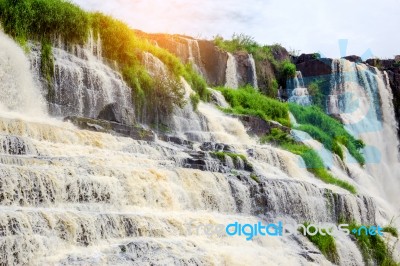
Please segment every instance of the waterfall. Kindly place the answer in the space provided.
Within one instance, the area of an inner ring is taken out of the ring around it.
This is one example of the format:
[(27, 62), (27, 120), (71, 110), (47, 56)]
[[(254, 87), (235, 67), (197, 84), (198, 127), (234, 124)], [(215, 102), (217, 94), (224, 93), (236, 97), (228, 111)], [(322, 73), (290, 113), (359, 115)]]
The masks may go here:
[[(198, 40), (190, 38), (180, 37), (182, 39), (187, 42), (187, 61), (192, 64), (197, 73), (204, 76), (203, 69), (203, 64), (201, 58), (200, 48), (198, 42)], [(180, 49), (177, 49), (179, 53), (179, 54), (183, 54), (179, 52)]]
[(342, 59), (332, 61), (332, 69), (331, 88), (328, 105), (328, 112), (339, 115), (347, 130), (357, 137), (360, 137), (367, 145), (363, 152), (366, 159), (368, 172), (379, 181), (379, 187), (382, 196), (390, 202), (395, 203), (399, 202), (400, 178), (399, 172), (395, 170), (400, 168), (400, 164), (398, 160), (398, 150), (399, 142), (396, 135), (397, 125), (394, 115), (393, 105), (392, 103), (393, 97), (386, 73), (380, 71), (376, 68), (368, 66), (364, 64), (358, 64)]
[(226, 81), (225, 86), (231, 88), (236, 89), (239, 87), (238, 82), (237, 64), (236, 61), (235, 57), (230, 53), (228, 52), (227, 66), (226, 69)]
[(304, 80), (303, 79), (302, 74), (300, 71), (296, 71), (296, 76), (292, 79), (287, 81), (287, 89), (290, 95), (288, 101), (296, 103), (300, 105), (306, 106), (311, 105), (312, 102), (307, 89), (304, 84)]
[(143, 55), (143, 63), (150, 75), (154, 76), (153, 77), (161, 75), (162, 76), (168, 76), (168, 71), (166, 67), (161, 60), (156, 57), (150, 53), (146, 52), (144, 52)]
[[(75, 45), (72, 52), (68, 52), (63, 48), (54, 47), (52, 50), (54, 58), (54, 65), (55, 73), (53, 79), (53, 84), (54, 96), (52, 100), (49, 104), (49, 111), (52, 116), (67, 116), (72, 115), (96, 118), (104, 106), (113, 103), (118, 103), (121, 107), (126, 109), (133, 113), (131, 90), (124, 81), (121, 74), (111, 68), (104, 63), (101, 57), (101, 43), (99, 39), (95, 40), (91, 34), (87, 43), (83, 46)], [(32, 45), (30, 58), (40, 58), (40, 46), (33, 44)], [(39, 77), (40, 69), (40, 62), (34, 60), (31, 64), (37, 78)]]
[(188, 83), (182, 78), (182, 82), (184, 86), (186, 103), (183, 108), (174, 108), (173, 114), (168, 124), (169, 128), (173, 130), (177, 136), (183, 139), (188, 140), (201, 142), (210, 141), (210, 135), (208, 131), (206, 123), (203, 116), (193, 110), (193, 107), (189, 98), (192, 93), (194, 92)]
[(23, 51), (17, 44), (0, 30), (0, 82), (1, 86), (0, 95), (0, 110), (5, 111), (11, 111), (18, 112), (35, 116), (43, 116), (46, 112), (46, 107), (44, 99), (41, 94), (40, 90), (36, 86), (32, 73), (30, 71), (30, 64)]
[[(0, 34), (0, 47), (13, 53), (0, 53), (1, 89), (19, 97), (18, 103), (5, 107), (15, 112), (0, 112), (0, 263), (8, 265), (136, 265), (147, 264), (208, 265), (303, 265), (331, 265), (324, 256), (304, 237), (269, 237), (257, 236), (250, 242), (242, 237), (210, 236), (203, 231), (189, 230), (193, 226), (227, 225), (234, 222), (255, 224), (259, 221), (327, 222), (333, 226), (341, 216), (360, 223), (375, 224), (378, 211), (374, 199), (364, 195), (353, 195), (319, 181), (303, 168), (300, 157), (272, 146), (258, 144), (257, 140), (247, 134), (246, 129), (237, 117), (226, 115), (211, 103), (200, 103), (196, 112), (189, 100), (183, 109), (176, 108), (169, 124), (172, 136), (182, 137), (193, 142), (192, 147), (164, 141), (142, 141), (114, 135), (78, 129), (70, 123), (46, 117), (27, 117), (13, 113), (37, 115), (33, 111), (41, 97), (29, 70), (28, 59), (12, 40)], [(76, 114), (94, 118), (105, 103), (113, 102), (130, 108), (130, 91), (119, 74), (103, 63), (97, 49), (84, 46), (70, 54), (61, 48), (53, 48), (56, 65), (54, 88), (56, 92), (55, 103), (50, 112), (53, 116)], [(185, 163), (190, 159), (208, 166), (219, 166), (223, 163), (209, 155), (214, 150), (236, 153), (247, 157), (248, 162), (239, 158), (236, 163), (229, 155), (226, 164), (237, 169), (214, 167), (212, 172), (189, 168)], [(339, 254), (343, 266), (354, 260), (354, 264), (363, 264), (350, 237), (340, 236)], [(34, 73), (40, 69), (40, 49), (32, 45), (31, 63)], [(157, 59), (147, 54), (148, 67), (163, 71)], [(259, 181), (255, 181), (245, 169), (245, 163), (250, 163)], [(193, 93), (188, 83), (183, 80), (187, 98)], [(15, 62), (24, 63), (16, 69)], [(30, 79), (20, 84), (22, 77)]]
[(257, 75), (255, 62), (252, 54), (249, 53), (249, 59), (251, 76), (251, 84), (254, 88), (258, 88), (258, 86)]
[(89, 51), (90, 52), (89, 55), (91, 55), (95, 56), (98, 60), (102, 60), (102, 46), (101, 41), (100, 34), (97, 34), (97, 38), (95, 40), (93, 34), (93, 30), (90, 30), (89, 33), (88, 39), (85, 45), (85, 49)]
[(222, 108), (229, 108), (230, 106), (228, 102), (225, 99), (221, 92), (210, 88), (209, 89), (211, 93), (212, 99), (215, 103), (218, 106)]

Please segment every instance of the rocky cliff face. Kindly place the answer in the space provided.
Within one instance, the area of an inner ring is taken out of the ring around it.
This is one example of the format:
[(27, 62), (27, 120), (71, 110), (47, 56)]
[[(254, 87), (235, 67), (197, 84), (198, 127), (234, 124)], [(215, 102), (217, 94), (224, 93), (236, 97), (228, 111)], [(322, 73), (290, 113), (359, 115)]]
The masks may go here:
[[(212, 41), (206, 40), (198, 40), (191, 37), (179, 35), (159, 34), (148, 34), (143, 32), (137, 31), (138, 35), (143, 36), (154, 41), (156, 44), (174, 54), (184, 62), (193, 64), (197, 70), (205, 79), (210, 86), (224, 86), (227, 82), (227, 69), (228, 53), (217, 47)], [(258, 61), (253, 59), (247, 52), (240, 51), (233, 54), (236, 66), (236, 77), (238, 86), (242, 86), (249, 84), (259, 88), (264, 91), (271, 87), (271, 83), (276, 77), (276, 70), (269, 60)], [(276, 60), (284, 60), (289, 58), (289, 55), (285, 48), (280, 47), (273, 50), (273, 54)]]

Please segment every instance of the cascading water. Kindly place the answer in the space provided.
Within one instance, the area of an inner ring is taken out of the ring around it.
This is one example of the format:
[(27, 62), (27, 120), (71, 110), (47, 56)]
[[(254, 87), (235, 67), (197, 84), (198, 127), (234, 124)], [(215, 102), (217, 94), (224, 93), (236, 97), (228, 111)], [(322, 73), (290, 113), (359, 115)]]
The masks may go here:
[(237, 63), (235, 58), (232, 54), (228, 52), (228, 57), (227, 61), (226, 74), (225, 73), (226, 79), (225, 86), (233, 89), (237, 89), (239, 86), (238, 82)]
[(7, 36), (0, 30), (0, 82), (1, 86), (0, 95), (0, 109), (24, 113), (34, 114), (40, 116), (46, 114), (46, 106), (40, 91), (35, 85), (32, 75), (29, 71), (30, 64), (21, 48), (16, 45), (14, 41)]
[(188, 56), (188, 62), (192, 64), (192, 65), (199, 75), (204, 75), (202, 69), (203, 62), (202, 64), (201, 57), (200, 48), (197, 40), (195, 39), (180, 37), (187, 42)]
[[(396, 133), (397, 127), (392, 103), (393, 97), (387, 78), (387, 74), (364, 64), (358, 64), (342, 59), (339, 60), (333, 60), (332, 65), (331, 91), (329, 96), (328, 109), (328, 113), (339, 115), (349, 132), (363, 140), (367, 146), (364, 150), (367, 164), (366, 166), (368, 171), (375, 179), (379, 180), (378, 184), (381, 196), (394, 204), (399, 203), (400, 177), (398, 170), (400, 166), (398, 154), (396, 147), (400, 146)], [(398, 206), (394, 206), (398, 214), (400, 210)]]
[(249, 53), (249, 59), (251, 75), (251, 84), (254, 88), (258, 88), (258, 84), (257, 77), (255, 61), (252, 54)]
[(289, 97), (288, 101), (296, 103), (300, 105), (307, 106), (311, 104), (312, 102), (307, 89), (304, 84), (304, 80), (303, 79), (302, 74), (300, 71), (296, 71), (296, 76), (292, 79), (287, 82)]
[[(239, 119), (226, 115), (210, 104), (200, 103), (196, 113), (190, 102), (182, 109), (177, 109), (171, 123), (172, 133), (196, 142), (213, 141), (247, 157), (261, 182), (257, 182), (244, 174), (244, 160), (239, 160), (239, 169), (235, 172), (202, 171), (183, 167), (185, 160), (195, 152), (202, 154), (197, 145), (191, 150), (187, 147), (161, 141), (151, 142), (76, 129), (71, 124), (48, 118), (35, 118), (36, 103), (32, 104), (32, 96), (37, 101), (44, 101), (31, 77), (27, 61), (21, 49), (4, 34), (0, 33), (0, 47), (11, 53), (1, 53), (1, 90), (9, 84), (10, 93), (19, 94), (19, 103), (8, 106), (4, 96), (0, 100), (5, 108), (32, 116), (24, 117), (11, 113), (0, 113), (0, 239), (0, 263), (8, 265), (18, 264), (59, 265), (139, 265), (143, 264), (214, 265), (331, 265), (324, 256), (304, 237), (279, 238), (256, 236), (253, 241), (247, 241), (242, 237), (212, 236), (188, 230), (188, 225), (228, 224), (237, 221), (241, 223), (255, 223), (260, 220), (294, 219), (298, 222), (320, 222), (336, 223), (341, 216), (361, 223), (372, 224), (377, 219), (374, 201), (366, 196), (356, 196), (340, 191), (332, 191), (329, 186), (317, 180), (296, 162), (302, 160), (297, 156), (267, 145), (259, 145), (247, 133)], [(60, 101), (68, 103), (55, 115), (75, 113), (92, 117), (98, 112), (100, 98), (104, 98), (103, 102), (116, 101), (120, 104), (129, 106), (125, 85), (118, 74), (103, 64), (97, 56), (82, 58), (55, 47), (53, 51), (56, 61), (56, 89)], [(362, 265), (361, 257), (350, 238), (340, 235), (339, 253), (341, 265)], [(89, 96), (88, 106), (83, 107), (79, 101), (71, 101), (81, 99), (84, 91), (93, 89), (103, 92), (102, 97)], [(11, 62), (22, 62), (25, 67), (16, 69)], [(184, 81), (187, 97), (192, 92), (190, 86)], [(20, 84), (19, 76), (28, 78), (29, 82)], [(101, 80), (93, 86), (93, 77)], [(67, 88), (70, 95), (60, 93)], [(158, 62), (149, 56), (149, 61)]]
[[(49, 104), (49, 110), (51, 115), (58, 116), (67, 116), (72, 115), (96, 118), (104, 106), (108, 104), (115, 103), (133, 113), (131, 90), (126, 84), (119, 73), (103, 63), (101, 56), (101, 43), (99, 39), (95, 40), (91, 33), (87, 44), (83, 47), (76, 45), (72, 47), (73, 53), (67, 52), (62, 45), (60, 48), (53, 48), (54, 64), (55, 74), (53, 80), (53, 84), (54, 95), (53, 99)], [(40, 46), (33, 45), (30, 57), (34, 59), (32, 62), (32, 68), (38, 78), (40, 71)]]
[(162, 62), (162, 61), (150, 53), (146, 52), (144, 52), (143, 55), (143, 63), (146, 68), (146, 69), (150, 75), (154, 76), (152, 77), (159, 76), (168, 76), (168, 71), (166, 67)]

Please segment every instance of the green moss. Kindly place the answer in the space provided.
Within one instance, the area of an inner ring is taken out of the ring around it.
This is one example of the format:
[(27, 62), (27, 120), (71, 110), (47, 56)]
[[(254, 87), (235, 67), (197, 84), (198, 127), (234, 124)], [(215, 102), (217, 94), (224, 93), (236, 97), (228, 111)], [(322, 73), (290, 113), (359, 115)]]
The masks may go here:
[(47, 41), (42, 41), (41, 48), (41, 74), (44, 78), (45, 79), (48, 92), (47, 95), (48, 100), (50, 101), (53, 99), (54, 95), (53, 81), (54, 71), (54, 59), (52, 51), (52, 47), (50, 43)]
[(223, 87), (217, 87), (216, 89), (220, 91), (231, 106), (232, 107), (228, 109), (224, 109), (225, 112), (239, 114), (243, 114), (257, 116), (267, 121), (273, 120), (277, 121), (286, 126), (290, 125), (288, 109), (288, 105), (277, 100), (272, 99), (265, 96), (260, 93), (250, 86), (247, 86), (242, 88), (235, 90)]
[(196, 93), (192, 93), (190, 96), (191, 103), (194, 111), (196, 111), (198, 107), (199, 101), (200, 103), (200, 98), (198, 94)]
[[(318, 234), (313, 235), (305, 234), (308, 239), (314, 244), (329, 261), (335, 264), (339, 264), (339, 257), (336, 244), (334, 237), (328, 234), (325, 229), (320, 230), (324, 233), (324, 235), (319, 232), (319, 229), (317, 233)], [(308, 223), (304, 223), (304, 226), (306, 227), (310, 224)], [(304, 236), (304, 231), (299, 230)]]
[(365, 146), (363, 142), (354, 138), (352, 135), (347, 132), (341, 123), (327, 115), (320, 109), (314, 106), (305, 107), (293, 103), (289, 104), (289, 109), (296, 119), (299, 124), (302, 124), (297, 128), (308, 133), (315, 139), (321, 142), (324, 146), (326, 148), (334, 152), (343, 158), (343, 152), (339, 144), (345, 145), (349, 152), (361, 165), (365, 165), (365, 160), (360, 150)]
[(255, 182), (260, 183), (260, 182), (259, 178), (256, 174), (252, 173), (250, 174), (250, 178), (252, 178)]
[(399, 235), (398, 236), (398, 232), (397, 228), (394, 227), (389, 225), (390, 226), (386, 226), (383, 228), (383, 232), (386, 232), (391, 234), (392, 236), (397, 238)]
[(220, 152), (212, 152), (211, 155), (212, 155), (219, 159), (219, 160), (224, 162), (226, 156), (231, 157), (234, 162), (237, 162), (239, 158), (244, 162), (247, 162), (247, 159), (245, 155), (233, 153), (227, 152), (218, 151)]

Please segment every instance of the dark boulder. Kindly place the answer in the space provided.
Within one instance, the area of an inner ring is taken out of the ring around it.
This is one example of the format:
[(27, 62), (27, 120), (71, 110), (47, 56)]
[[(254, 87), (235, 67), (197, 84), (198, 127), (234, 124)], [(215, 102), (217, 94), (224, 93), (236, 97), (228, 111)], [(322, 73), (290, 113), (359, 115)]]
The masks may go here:
[(97, 118), (100, 119), (118, 123), (125, 125), (134, 125), (135, 123), (135, 116), (133, 110), (130, 110), (127, 108), (120, 107), (117, 103), (112, 103), (103, 107), (103, 108), (100, 112)]
[(376, 67), (381, 70), (389, 69), (390, 68), (394, 67), (394, 66), (396, 62), (394, 59), (384, 59), (372, 58), (374, 59), (370, 59), (366, 60), (366, 63), (372, 66)]
[(307, 77), (309, 78), (314, 77), (318, 77), (330, 75), (332, 71), (332, 59), (326, 58), (317, 58), (312, 54), (302, 54), (298, 59), (296, 62), (297, 71), (298, 70), (302, 72), (303, 77)]
[(288, 51), (283, 47), (279, 45), (272, 45), (271, 48), (272, 54), (275, 60), (281, 61), (286, 60), (290, 60), (290, 55)]
[(349, 60), (347, 61), (350, 61), (356, 63), (362, 63), (362, 58), (358, 56), (354, 55), (349, 55), (351, 56), (346, 56), (342, 58)]
[(253, 78), (253, 74), (254, 69), (252, 69), (252, 68), (249, 55), (247, 52), (237, 52), (234, 54), (235, 60), (236, 58), (237, 68), (238, 80), (239, 86), (243, 86), (247, 84), (253, 85), (252, 84), (254, 83)]

